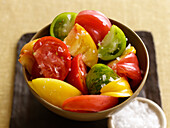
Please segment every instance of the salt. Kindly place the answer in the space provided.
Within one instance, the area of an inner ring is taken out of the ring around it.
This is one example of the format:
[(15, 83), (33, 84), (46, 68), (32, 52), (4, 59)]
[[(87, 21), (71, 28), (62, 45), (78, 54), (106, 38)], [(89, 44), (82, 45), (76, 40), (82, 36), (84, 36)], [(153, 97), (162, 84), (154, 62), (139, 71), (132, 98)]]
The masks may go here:
[(160, 125), (158, 117), (155, 112), (151, 109), (150, 108), (148, 104), (146, 103), (141, 102), (137, 100), (135, 100), (130, 103), (130, 104), (125, 107), (120, 111), (112, 116), (113, 118), (113, 123), (115, 127), (116, 128), (160, 128)]

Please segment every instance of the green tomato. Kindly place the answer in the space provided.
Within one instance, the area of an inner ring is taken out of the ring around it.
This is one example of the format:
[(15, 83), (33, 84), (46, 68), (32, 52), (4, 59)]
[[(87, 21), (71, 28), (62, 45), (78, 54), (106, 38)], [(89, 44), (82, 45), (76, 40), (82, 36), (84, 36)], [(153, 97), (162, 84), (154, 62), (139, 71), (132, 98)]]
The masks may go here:
[(117, 57), (121, 55), (125, 49), (126, 47), (126, 39), (125, 35), (122, 30), (115, 25), (112, 25), (112, 26), (110, 30), (106, 36), (104, 38), (99, 46), (98, 51), (98, 57), (102, 59), (102, 60), (106, 60), (106, 61), (115, 59)]
[(66, 12), (62, 13), (57, 16), (56, 17), (53, 21), (50, 27), (50, 35), (57, 38), (61, 39), (63, 41), (64, 39), (68, 34), (72, 28), (75, 23), (75, 19), (77, 15), (77, 13), (71, 12)]
[(88, 90), (90, 94), (98, 94), (100, 93), (100, 89), (107, 84), (112, 81), (120, 77), (111, 69), (111, 68), (106, 65), (102, 64), (95, 64), (88, 73), (86, 77), (86, 83)]

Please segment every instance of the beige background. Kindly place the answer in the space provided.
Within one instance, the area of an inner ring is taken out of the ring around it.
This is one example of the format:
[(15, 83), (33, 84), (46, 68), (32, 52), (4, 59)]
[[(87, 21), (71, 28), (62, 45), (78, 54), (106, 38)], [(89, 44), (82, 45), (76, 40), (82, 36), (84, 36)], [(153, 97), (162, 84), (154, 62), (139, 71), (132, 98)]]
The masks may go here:
[(89, 9), (98, 10), (104, 13), (106, 16), (119, 21), (129, 26), (134, 30), (144, 30), (152, 32), (156, 48), (156, 52), (158, 67), (159, 79), (161, 91), (161, 95), (163, 104), (163, 108), (167, 117), (168, 122), (170, 119), (170, 83), (168, 79), (170, 78), (170, 26), (170, 0), (83, 0), (31, 0), (0, 0), (0, 128), (8, 128), (11, 112), (12, 101), (14, 81), (15, 62), (16, 56), (16, 47), (17, 42), (21, 36), (25, 33), (30, 32), (36, 32), (44, 26), (50, 23), (56, 15), (62, 12), (67, 11), (73, 11), (78, 12), (85, 9)]

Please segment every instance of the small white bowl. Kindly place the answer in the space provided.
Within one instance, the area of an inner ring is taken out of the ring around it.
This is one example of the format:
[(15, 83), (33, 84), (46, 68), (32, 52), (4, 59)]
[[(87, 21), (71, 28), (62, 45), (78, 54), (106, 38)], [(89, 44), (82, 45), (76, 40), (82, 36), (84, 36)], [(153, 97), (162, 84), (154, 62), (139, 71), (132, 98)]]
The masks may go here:
[[(149, 105), (150, 109), (152, 109), (157, 115), (160, 122), (160, 124), (161, 128), (167, 128), (167, 122), (166, 117), (163, 111), (160, 107), (160, 106), (156, 104), (156, 103), (151, 100), (145, 98), (139, 97), (137, 97), (133, 100), (138, 100), (140, 102), (147, 103)], [(113, 122), (113, 117), (111, 117), (113, 116), (109, 117), (108, 122), (108, 128), (116, 128), (113, 123), (114, 121)]]

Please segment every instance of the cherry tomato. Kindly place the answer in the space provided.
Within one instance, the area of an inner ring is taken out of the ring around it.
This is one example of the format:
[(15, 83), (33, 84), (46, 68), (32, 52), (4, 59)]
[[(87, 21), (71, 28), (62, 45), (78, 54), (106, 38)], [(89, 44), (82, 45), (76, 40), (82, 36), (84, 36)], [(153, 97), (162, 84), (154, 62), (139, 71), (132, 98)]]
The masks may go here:
[(48, 36), (47, 36), (39, 39), (35, 44), (33, 48), (34, 53), (33, 54), (37, 62), (39, 67), (41, 70), (41, 74), (42, 74), (47, 78), (54, 78), (58, 79), (63, 80), (65, 79), (69, 71), (69, 69), (71, 66), (71, 57), (67, 47), (62, 41), (54, 37)]
[(69, 98), (66, 100), (64, 102), (62, 106), (63, 109), (66, 110), (80, 112), (96, 112), (104, 110), (112, 107), (118, 104), (118, 98), (110, 96), (98, 95), (80, 95), (82, 96), (77, 96)]
[(75, 20), (75, 24), (76, 23), (80, 24), (83, 28), (85, 28), (88, 33), (90, 34), (96, 45), (97, 46), (98, 46), (97, 44), (103, 39), (110, 29), (111, 27), (111, 23), (107, 17), (105, 15), (98, 11), (92, 10), (86, 10), (79, 12)]
[(130, 52), (130, 53), (124, 56), (124, 58), (123, 58), (119, 61), (118, 62), (113, 64), (114, 65), (107, 65), (109, 66), (114, 70), (116, 71), (119, 76), (124, 76), (129, 78), (133, 80), (132, 81), (133, 85), (132, 83), (131, 85), (133, 89), (137, 87), (137, 86), (141, 80), (142, 79), (141, 72), (139, 67), (139, 63), (136, 55), (132, 52)]
[(75, 56), (72, 61), (71, 64), (72, 62), (71, 70), (68, 75), (66, 79), (66, 81), (80, 90), (83, 94), (87, 94), (88, 92), (85, 79), (87, 73), (86, 72), (86, 67), (82, 59), (82, 54), (78, 54), (80, 55)]

